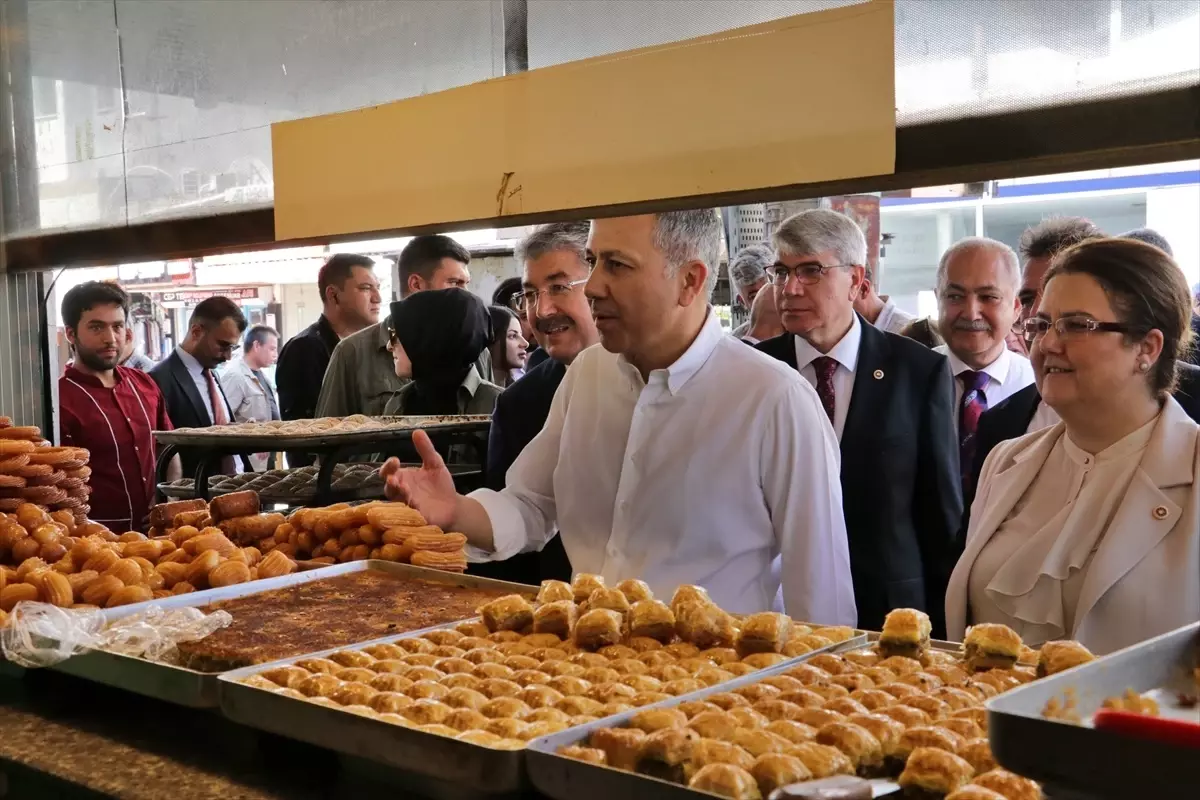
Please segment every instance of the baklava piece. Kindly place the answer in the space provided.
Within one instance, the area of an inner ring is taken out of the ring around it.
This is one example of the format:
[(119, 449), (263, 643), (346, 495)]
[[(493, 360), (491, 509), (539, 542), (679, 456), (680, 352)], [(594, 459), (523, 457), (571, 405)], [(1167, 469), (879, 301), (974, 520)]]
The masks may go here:
[(886, 716), (868, 713), (852, 715), (847, 718), (847, 722), (867, 730), (880, 744), (884, 760), (884, 769), (891, 774), (898, 774), (903, 767), (903, 761), (897, 758), (900, 739), (905, 731), (904, 725)]
[(691, 643), (702, 650), (715, 647), (730, 647), (734, 645), (737, 633), (733, 618), (726, 612), (712, 603), (683, 603), (674, 610), (676, 621), (675, 629), (678, 636), (683, 640)]
[(1020, 654), (1023, 643), (1019, 635), (1012, 629), (1005, 625), (992, 623), (973, 625), (967, 631), (964, 640), (964, 659), (968, 669), (977, 672), (995, 668), (1008, 669), (1014, 667)]
[(573, 595), (573, 599), (578, 603), (582, 603), (587, 600), (594, 591), (605, 588), (605, 581), (603, 577), (598, 575), (586, 573), (580, 573), (575, 576), (571, 584)]
[(725, 711), (712, 712), (706, 711), (697, 714), (688, 721), (687, 726), (706, 739), (728, 741), (732, 741), (738, 726), (735, 720)]
[(539, 605), (566, 600), (575, 601), (575, 593), (570, 584), (557, 580), (544, 580), (541, 584), (536, 599), (537, 604)]
[(694, 790), (707, 792), (735, 800), (761, 800), (762, 796), (755, 779), (746, 769), (736, 766), (718, 763), (709, 765), (696, 772), (688, 783), (688, 787)]
[(763, 797), (767, 797), (779, 787), (812, 779), (812, 774), (800, 759), (783, 753), (767, 753), (756, 758), (750, 772), (756, 781)]
[(632, 605), (628, 617), (631, 637), (649, 639), (668, 645), (674, 639), (676, 618), (672, 610), (663, 603), (653, 600), (641, 600)]
[(997, 768), (998, 765), (993, 756), (988, 739), (984, 738), (976, 738), (967, 741), (959, 750), (958, 755), (969, 763), (970, 763), (977, 776)]
[(849, 722), (836, 722), (818, 729), (817, 743), (835, 747), (846, 755), (854, 766), (856, 773), (863, 777), (877, 777), (883, 774), (883, 764), (884, 760), (881, 743), (865, 728)]
[(640, 729), (649, 734), (661, 730), (672, 728), (683, 728), (687, 726), (688, 718), (685, 713), (677, 708), (661, 708), (641, 711), (633, 715), (629, 722), (629, 726)]
[(791, 637), (793, 625), (792, 620), (784, 614), (771, 612), (763, 612), (750, 615), (743, 620), (736, 642), (736, 651), (741, 658), (754, 653), (781, 653), (784, 646)]
[(1041, 800), (1043, 796), (1039, 785), (1034, 781), (1003, 769), (994, 769), (975, 777), (972, 783), (1000, 794), (1009, 800)]
[(943, 800), (948, 795), (970, 782), (974, 774), (970, 764), (957, 756), (943, 750), (923, 747), (915, 750), (908, 758), (905, 768), (898, 781), (905, 792), (905, 796), (920, 800)]
[(799, 722), (791, 720), (776, 720), (767, 725), (765, 730), (786, 739), (793, 745), (816, 741), (817, 729)]
[(700, 740), (700, 736), (693, 730), (675, 727), (668, 727), (649, 733), (642, 742), (640, 754), (636, 766), (636, 771), (641, 774), (677, 783), (686, 782), (686, 766), (691, 758), (694, 744)]
[(973, 784), (968, 784), (946, 796), (946, 800), (1007, 800), (1004, 795), (998, 793), (986, 788)]
[(509, 631), (521, 631), (530, 626), (534, 620), (534, 614), (533, 607), (525, 597), (517, 594), (503, 596), (482, 606), (478, 609), (484, 623), (490, 632)]
[(919, 726), (907, 729), (901, 737), (897, 746), (897, 754), (901, 757), (907, 758), (914, 752), (921, 749), (938, 749), (955, 755), (965, 743), (962, 737), (947, 729), (930, 726)]
[(606, 646), (619, 643), (623, 635), (623, 617), (620, 613), (606, 609), (594, 609), (588, 611), (578, 618), (574, 632), (574, 643), (582, 649), (594, 651)]
[(571, 745), (562, 747), (557, 751), (558, 755), (568, 758), (598, 765), (607, 765), (607, 755), (605, 751), (598, 748)]
[(1037, 663), (1037, 678), (1046, 677), (1089, 662), (1095, 660), (1095, 656), (1085, 647), (1077, 641), (1066, 640), (1046, 642), (1041, 648)]
[(853, 775), (855, 771), (854, 766), (846, 755), (834, 747), (812, 742), (794, 745), (788, 752), (802, 761), (816, 779), (825, 778), (837, 775)]
[(532, 619), (533, 629), (536, 634), (552, 634), (563, 639), (569, 639), (576, 622), (577, 608), (573, 600), (559, 600), (540, 605), (533, 613)]
[(733, 743), (747, 751), (751, 756), (756, 757), (769, 753), (781, 753), (787, 751), (793, 745), (790, 741), (776, 734), (760, 729), (749, 729), (744, 727), (735, 730)]
[(701, 769), (710, 764), (730, 764), (747, 770), (752, 767), (754, 759), (742, 748), (729, 742), (711, 739), (703, 738), (693, 743), (691, 759), (685, 766), (685, 777), (689, 780)]
[(669, 605), (672, 611), (677, 614), (679, 609), (682, 605), (696, 603), (709, 605), (714, 604), (707, 591), (701, 586), (684, 584), (677, 587), (673, 594)]
[(914, 609), (904, 608), (891, 611), (885, 618), (878, 644), (879, 653), (884, 657), (901, 656), (918, 660), (928, 648), (932, 628), (930, 619), (926, 613)]

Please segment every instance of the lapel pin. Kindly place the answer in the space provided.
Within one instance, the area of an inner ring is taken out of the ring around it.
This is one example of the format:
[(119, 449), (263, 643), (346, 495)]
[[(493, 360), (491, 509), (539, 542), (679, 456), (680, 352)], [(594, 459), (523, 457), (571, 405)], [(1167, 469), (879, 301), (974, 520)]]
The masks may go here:
[(883, 370), (878, 369), (874, 371), (873, 376), (876, 380), (881, 380), (884, 376)]
[(1161, 505), (1154, 508), (1152, 512), (1154, 519), (1160, 521), (1166, 519), (1169, 514), (1167, 507)]

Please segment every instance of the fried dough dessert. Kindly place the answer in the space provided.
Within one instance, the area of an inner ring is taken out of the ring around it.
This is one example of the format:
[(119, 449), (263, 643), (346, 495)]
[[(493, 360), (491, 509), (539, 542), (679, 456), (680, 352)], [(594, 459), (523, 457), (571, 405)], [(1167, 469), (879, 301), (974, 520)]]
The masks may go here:
[(739, 656), (743, 657), (756, 653), (781, 653), (784, 646), (792, 636), (793, 622), (787, 615), (773, 612), (763, 612), (750, 615), (743, 620), (736, 641), (736, 650)]
[(494, 633), (498, 631), (521, 631), (533, 624), (534, 620), (534, 608), (526, 598), (518, 594), (512, 594), (497, 599), (485, 604), (478, 609), (480, 616), (490, 632)]
[(544, 580), (541, 584), (536, 600), (537, 605), (541, 605), (565, 600), (574, 603), (575, 599), (574, 591), (568, 583), (556, 580)]
[(929, 616), (922, 611), (905, 608), (892, 610), (885, 618), (878, 645), (880, 655), (884, 657), (900, 656), (917, 659), (928, 649), (932, 627)]
[(974, 774), (970, 764), (957, 756), (942, 750), (931, 748), (917, 748), (908, 758), (905, 768), (898, 781), (908, 796), (921, 800), (943, 800), (946, 796), (969, 783)]
[(603, 647), (620, 643), (623, 637), (623, 617), (620, 613), (606, 609), (592, 609), (580, 616), (575, 626), (574, 634), (574, 642), (581, 649), (594, 651)]
[(702, 650), (717, 647), (732, 647), (735, 643), (737, 632), (732, 616), (712, 603), (684, 602), (674, 609), (676, 620), (676, 632), (680, 639), (693, 644)]
[(1020, 655), (1023, 643), (1019, 635), (1009, 627), (1001, 624), (987, 623), (972, 626), (968, 629), (964, 638), (964, 659), (969, 670), (978, 672), (996, 668), (1007, 669), (1014, 667)]
[(576, 622), (577, 607), (572, 599), (548, 602), (538, 606), (533, 613), (533, 629), (535, 633), (546, 633), (553, 634), (564, 640), (569, 639)]
[(1066, 640), (1046, 642), (1042, 647), (1038, 657), (1036, 674), (1038, 678), (1046, 677), (1089, 662), (1095, 660), (1095, 656), (1084, 646), (1076, 641)]

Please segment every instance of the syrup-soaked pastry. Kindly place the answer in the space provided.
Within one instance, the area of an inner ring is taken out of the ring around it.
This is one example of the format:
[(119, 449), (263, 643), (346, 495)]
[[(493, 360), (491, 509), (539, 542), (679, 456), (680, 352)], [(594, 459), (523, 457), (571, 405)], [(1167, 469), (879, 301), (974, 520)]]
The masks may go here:
[(993, 769), (974, 778), (973, 783), (996, 792), (1002, 795), (1009, 800), (1042, 800), (1042, 791), (1036, 782), (1003, 769)]
[(871, 712), (892, 705), (896, 703), (896, 698), (886, 692), (876, 689), (865, 689), (851, 692), (849, 697), (858, 702)]
[(356, 705), (366, 705), (379, 692), (365, 683), (355, 682), (346, 682), (331, 695), (331, 699), (345, 706)]
[(817, 730), (811, 726), (792, 720), (776, 720), (769, 723), (764, 729), (786, 739), (793, 744), (815, 741)]
[(504, 739), (516, 739), (520, 740), (527, 729), (528, 724), (521, 720), (510, 718), (497, 718), (491, 720), (483, 729)]
[(750, 772), (755, 779), (763, 797), (767, 797), (779, 787), (812, 779), (812, 773), (798, 757), (777, 752), (769, 752), (756, 758)]
[(401, 659), (411, 666), (432, 668), (441, 659), (429, 652), (424, 654), (411, 654)]
[(368, 700), (368, 705), (378, 713), (398, 713), (415, 702), (413, 699), (402, 693), (393, 691), (378, 691)]
[(543, 580), (536, 598), (536, 603), (540, 605), (567, 600), (575, 603), (575, 593), (570, 584), (557, 580)]
[(856, 772), (863, 777), (872, 777), (880, 774), (883, 763), (882, 745), (867, 729), (849, 722), (836, 722), (818, 729), (817, 743), (835, 747), (845, 754), (855, 767)]
[[(803, 708), (821, 708), (827, 700), (824, 697), (808, 688), (782, 692), (777, 699), (788, 702)], [(889, 702), (895, 702), (895, 698), (892, 698), (889, 694)]]
[(940, 727), (955, 733), (967, 740), (978, 738), (985, 737), (986, 733), (973, 721), (968, 719), (950, 717), (938, 720), (934, 724), (935, 727)]
[(949, 716), (952, 709), (947, 703), (935, 697), (924, 695), (908, 697), (901, 700), (902, 704), (919, 709), (929, 714), (931, 718), (936, 720)]
[(1037, 679), (1036, 668), (1029, 668), (1019, 666), (1009, 670), (998, 670), (1005, 675), (1017, 681), (1021, 684), (1027, 684)]
[[(745, 661), (726, 664), (722, 668), (737, 677), (742, 677), (756, 671), (760, 668), (753, 666)], [(747, 657), (747, 661), (757, 658), (765, 658), (774, 657), (770, 654), (756, 654), (751, 656)]]
[(815, 684), (828, 682), (832, 674), (809, 663), (803, 663), (789, 669), (785, 674), (790, 677), (794, 678), (804, 685), (807, 686)]
[(469, 638), (474, 637), (486, 637), (488, 634), (486, 627), (482, 622), (473, 620), (457, 624), (454, 629)]
[(860, 690), (873, 689), (876, 683), (868, 676), (864, 674), (855, 672), (857, 673), (845, 673), (831, 677), (829, 683), (840, 686), (852, 693)]
[(312, 673), (298, 666), (283, 666), (267, 670), (260, 675), (280, 687), (289, 688), (294, 688), (304, 681), (311, 677)]
[(867, 713), (851, 715), (847, 718), (847, 722), (858, 726), (870, 732), (880, 744), (883, 756), (886, 759), (895, 755), (898, 749), (900, 739), (905, 731), (905, 727), (900, 723), (884, 715)]
[(638, 654), (636, 657), (640, 659), (649, 666), (653, 666), (652, 662), (644, 660), (643, 656), (660, 651), (664, 644), (656, 639), (644, 636), (631, 636), (628, 646)]
[(335, 662), (343, 667), (368, 667), (376, 661), (373, 657), (363, 651), (347, 650), (341, 650), (328, 655), (328, 659)]
[(920, 689), (911, 685), (898, 682), (894, 682), (880, 687), (880, 690), (891, 695), (899, 701), (912, 697), (924, 696), (924, 692)]
[(552, 634), (565, 639), (570, 637), (573, 628), (576, 622), (577, 608), (573, 600), (560, 600), (540, 605), (533, 613), (532, 625), (535, 633)]
[(606, 609), (592, 609), (580, 616), (576, 623), (573, 634), (574, 643), (582, 649), (594, 651), (606, 646), (619, 643), (622, 639), (624, 618), (620, 613)]
[[(751, 670), (764, 669), (774, 666), (788, 660), (788, 656), (778, 653), (756, 653), (746, 656), (740, 663), (741, 666), (749, 667)], [(737, 664), (729, 664), (726, 666), (735, 670), (739, 665)]]
[(400, 714), (415, 724), (419, 725), (442, 724), (452, 711), (452, 709), (439, 701), (431, 699), (418, 699), (411, 705), (404, 708)]
[(897, 754), (902, 757), (906, 757), (916, 750), (933, 748), (942, 750), (955, 755), (965, 742), (963, 738), (951, 731), (941, 728), (930, 726), (919, 726), (907, 729), (901, 737), (897, 747)]
[[(798, 642), (807, 647), (809, 652), (831, 646), (834, 642), (826, 637), (813, 634), (808, 634), (796, 637), (789, 641), (789, 645), (793, 642)], [(785, 648), (785, 655), (787, 653)]]
[(615, 588), (623, 593), (629, 603), (634, 603), (646, 600), (653, 600), (654, 596), (652, 591), (647, 583), (641, 580), (635, 579), (625, 579), (618, 583)]
[(761, 800), (762, 796), (756, 780), (747, 769), (729, 764), (715, 763), (706, 766), (697, 771), (687, 783), (690, 789), (712, 793), (733, 800)]
[(557, 754), (564, 757), (576, 760), (603, 766), (607, 765), (607, 753), (599, 748), (585, 747), (574, 745), (561, 747), (557, 752)]
[(500, 737), (485, 730), (469, 729), (453, 737), (457, 740), (484, 747), (494, 747), (504, 740)]
[(781, 693), (779, 689), (771, 685), (759, 683), (755, 683), (732, 690), (734, 694), (738, 694), (753, 703), (765, 699), (777, 698)]
[(844, 653), (843, 656), (847, 661), (854, 664), (859, 667), (871, 667), (875, 666), (882, 660), (882, 656), (877, 652), (868, 649), (866, 650), (860, 650)]
[(825, 638), (836, 644), (846, 641), (858, 635), (856, 630), (848, 626), (826, 626), (813, 629), (811, 634)]
[(925, 669), (934, 666), (961, 666), (961, 652), (956, 652), (930, 649), (924, 654), (920, 660)]
[(968, 740), (962, 745), (957, 754), (971, 765), (977, 775), (996, 769), (998, 765), (990, 748), (989, 742), (987, 738), (982, 737)]
[(919, 709), (897, 703), (893, 705), (874, 710), (873, 713), (879, 713), (897, 721), (909, 728), (927, 726), (932, 722), (930, 715)]
[(932, 665), (926, 667), (924, 672), (940, 679), (944, 685), (951, 686), (958, 684), (968, 679), (969, 675), (963, 670), (956, 666), (950, 665)]
[(633, 770), (637, 765), (640, 758), (642, 745), (647, 736), (645, 732), (636, 728), (602, 728), (591, 733), (588, 742), (588, 746), (605, 751), (608, 766), (626, 770)]
[(732, 616), (714, 604), (693, 602), (673, 607), (676, 621), (675, 628), (676, 633), (682, 640), (692, 643), (702, 650), (715, 647), (733, 647), (738, 631)]
[(371, 687), (381, 692), (403, 692), (410, 688), (415, 682), (403, 675), (392, 673), (378, 673), (368, 682)]
[(393, 643), (383, 643), (364, 647), (363, 651), (377, 660), (400, 659), (408, 653)]
[(317, 674), (334, 674), (346, 666), (334, 661), (324, 658), (307, 658), (295, 662), (294, 666), (305, 670), (310, 673)]
[(752, 708), (747, 706), (740, 706), (731, 709), (726, 712), (740, 727), (754, 729), (764, 728), (769, 724), (770, 720)]
[(534, 670), (540, 667), (541, 659), (528, 655), (509, 655), (502, 664), (514, 672), (523, 670)]
[(477, 711), (467, 708), (457, 708), (447, 715), (443, 723), (459, 732), (465, 732), (471, 730), (482, 730), (493, 720)]
[(1005, 796), (996, 792), (978, 785), (971, 783), (958, 789), (946, 796), (945, 800), (1006, 800)]
[(663, 682), (691, 677), (691, 672), (675, 663), (670, 663), (655, 667), (650, 668), (647, 674)]
[(677, 659), (683, 659), (697, 656), (700, 652), (700, 648), (689, 642), (679, 641), (664, 644), (663, 650)]
[(809, 659), (806, 663), (812, 666), (825, 671), (831, 675), (836, 675), (855, 670), (855, 666), (838, 655), (827, 653), (821, 653)]
[(518, 696), (530, 709), (551, 708), (564, 698), (564, 695), (556, 690), (545, 685), (528, 685)]
[(705, 738), (693, 743), (691, 758), (685, 768), (686, 773), (689, 778), (702, 768), (710, 764), (731, 764), (748, 770), (753, 764), (753, 758), (744, 749), (727, 741)]
[(813, 742), (799, 743), (790, 748), (788, 754), (800, 759), (810, 771), (814, 778), (825, 778), (837, 775), (851, 775), (855, 774), (855, 768), (849, 758), (837, 748)]
[(629, 721), (629, 726), (640, 729), (649, 734), (659, 730), (670, 728), (685, 728), (689, 722), (686, 714), (677, 708), (664, 708), (643, 710), (633, 715)]
[[(440, 645), (430, 654), (443, 660), (451, 658), (460, 658), (465, 655), (466, 650), (450, 645)], [(445, 631), (448, 633), (453, 633), (453, 631)]]
[(502, 678), (491, 678), (483, 680), (480, 684), (478, 691), (492, 699), (500, 697), (518, 697), (523, 690), (523, 687), (513, 681)]
[(1041, 648), (1038, 658), (1036, 675), (1040, 678), (1055, 674), (1091, 661), (1095, 660), (1095, 656), (1084, 646), (1079, 642), (1071, 640), (1047, 641)]
[(631, 703), (619, 702), (608, 702), (603, 705), (600, 714), (601, 718), (612, 716), (621, 715), (633, 710), (635, 708)]
[(995, 668), (1008, 669), (1015, 666), (1023, 645), (1021, 638), (1015, 631), (1005, 625), (993, 623), (984, 623), (968, 627), (963, 643), (965, 664), (970, 671), (981, 671)]
[(740, 695), (729, 692), (721, 692), (712, 694), (703, 699), (709, 703), (717, 706), (723, 710), (728, 710), (740, 706), (750, 706), (750, 701)]
[(832, 711), (824, 709), (809, 709), (807, 708), (802, 710), (795, 720), (798, 721), (818, 729), (818, 730), (826, 725), (844, 720), (845, 715)]
[(831, 683), (817, 684), (807, 687), (809, 691), (820, 695), (827, 701), (843, 697), (849, 697), (849, 692), (845, 687)]
[(794, 720), (803, 709), (798, 704), (777, 698), (767, 698), (754, 703), (754, 709), (770, 721), (783, 720)]
[[(505, 652), (512, 652), (512, 646), (520, 645), (522, 648), (526, 647), (522, 641), (523, 636), (519, 631), (509, 630), (499, 630), (488, 634), (487, 638), (497, 646), (497, 648)], [(507, 650), (500, 646), (505, 645), (510, 646)]]
[(619, 589), (611, 588), (600, 588), (593, 591), (587, 599), (587, 606), (588, 610), (597, 609), (608, 609), (623, 614), (630, 612), (631, 605), (628, 599)]
[(479, 691), (464, 687), (458, 687), (450, 689), (441, 702), (448, 706), (457, 709), (464, 708), (478, 711), (489, 702), (489, 698)]
[(560, 637), (555, 634), (549, 633), (535, 633), (524, 636), (522, 640), (523, 643), (535, 648), (560, 648), (564, 643), (564, 639), (570, 637)]
[(929, 747), (921, 747), (913, 751), (906, 761), (905, 768), (897, 781), (905, 791), (907, 796), (940, 800), (970, 782), (974, 774), (970, 764), (952, 753)]
[(1002, 670), (993, 669), (985, 672), (976, 673), (973, 679), (974, 684), (983, 684), (988, 685), (995, 689), (997, 693), (1001, 693), (1017, 686), (1021, 684), (1018, 681), (1007, 674)]
[(432, 642), (423, 638), (417, 637), (397, 640), (394, 644), (398, 647), (406, 651), (411, 654), (426, 654), (431, 653), (437, 646)]
[(759, 682), (763, 684), (773, 686), (783, 692), (798, 690), (804, 688), (804, 685), (797, 679), (787, 675), (775, 675), (764, 678)]
[(919, 660), (901, 656), (891, 656), (880, 661), (876, 666), (887, 669), (899, 676), (924, 670), (924, 665)]
[(523, 719), (531, 710), (529, 706), (517, 697), (499, 697), (491, 700), (478, 710), (482, 714), (490, 718), (500, 718), (505, 717), (517, 719)]
[(488, 634), (486, 630), (486, 626), (482, 626), (482, 623), (476, 623), (483, 627), (484, 637), (476, 636), (466, 636), (457, 643), (457, 646), (466, 651), (471, 652), (478, 649), (494, 650), (495, 643), (486, 638)]
[(572, 716), (579, 715), (589, 715), (599, 717), (603, 711), (604, 704), (587, 697), (577, 696), (567, 696), (554, 707)]
[(826, 702), (822, 707), (827, 710), (834, 711), (845, 716), (850, 716), (854, 714), (868, 713), (869, 710), (864, 705), (849, 697), (841, 697)]
[(896, 682), (913, 686), (920, 689), (925, 693), (943, 686), (943, 681), (929, 673), (922, 671), (920, 672), (910, 673), (898, 677)]
[(439, 629), (424, 634), (422, 638), (424, 638), (438, 646), (445, 646), (454, 645), (462, 640), (466, 636), (462, 633), (452, 629)]
[(432, 666), (447, 675), (458, 674), (471, 674), (478, 665), (463, 658), (452, 657), (441, 659)]
[(607, 658), (594, 652), (578, 652), (568, 657), (567, 662), (575, 664), (587, 668), (607, 666), (608, 662)]
[(695, 730), (702, 738), (726, 741), (732, 741), (738, 726), (737, 722), (726, 712), (701, 712), (690, 718), (687, 724), (689, 728)]
[(690, 729), (671, 726), (647, 732), (647, 736), (642, 743), (639, 757), (636, 767), (638, 773), (681, 784), (686, 778), (686, 766), (691, 759), (693, 745), (700, 740), (700, 735)]
[(787, 739), (764, 729), (750, 729), (743, 727), (736, 730), (734, 734), (733, 743), (742, 748), (755, 757), (771, 752), (780, 753), (787, 751), (793, 744)]
[(687, 694), (705, 688), (704, 684), (692, 678), (684, 678), (663, 683), (662, 692), (676, 696)]
[(609, 667), (624, 675), (647, 675), (649, 672), (649, 666), (635, 657), (612, 657)]
[(574, 576), (571, 585), (573, 592), (573, 598), (576, 603), (582, 603), (586, 601), (595, 590), (605, 588), (605, 581), (603, 577), (598, 575), (586, 573), (580, 573)]
[(968, 691), (952, 686), (944, 686), (928, 693), (929, 696), (945, 702), (950, 708), (952, 712), (978, 705), (978, 699)]
[(692, 700), (681, 702), (675, 707), (686, 715), (690, 719), (700, 713), (708, 711), (723, 711), (724, 709), (706, 700)]
[(521, 733), (519, 738), (528, 741), (557, 733), (567, 728), (568, 724), (564, 722), (549, 721), (531, 722), (527, 720), (522, 720), (526, 723), (526, 727)]
[(747, 616), (742, 622), (736, 641), (736, 651), (742, 657), (755, 653), (781, 653), (784, 646), (792, 636), (793, 620), (784, 614), (772, 612), (762, 612)]
[(336, 690), (342, 686), (343, 682), (332, 674), (322, 673), (312, 676), (293, 687), (307, 697), (321, 697), (330, 698)]
[(987, 710), (982, 706), (977, 706), (957, 710), (951, 713), (950, 718), (958, 718), (967, 719), (975, 723), (982, 730), (986, 732), (988, 728)]
[(540, 662), (565, 660), (569, 654), (565, 647), (575, 647), (565, 643), (560, 646), (554, 647), (541, 647), (535, 648), (524, 654), (514, 654), (509, 656), (509, 658), (525, 657), (532, 658)]
[(586, 670), (583, 666), (564, 660), (557, 660), (553, 661), (543, 661), (537, 669), (553, 677), (564, 676), (570, 676), (581, 678)]
[(601, 684), (605, 683), (618, 682), (622, 674), (606, 666), (600, 667), (592, 667), (585, 670), (583, 678), (594, 684)]
[(607, 646), (597, 651), (598, 654), (603, 656), (610, 661), (614, 661), (626, 659), (636, 659), (637, 652), (626, 646), (621, 644)]
[(702, 587), (695, 585), (684, 584), (677, 587), (673, 593), (669, 604), (672, 611), (678, 613), (678, 607), (687, 604), (697, 603), (702, 604), (714, 604), (707, 591)]
[(477, 689), (482, 679), (470, 674), (458, 673), (448, 675), (440, 681), (443, 685), (450, 689), (462, 687), (473, 689)]
[(620, 702), (624, 703), (632, 699), (638, 693), (632, 687), (616, 681), (604, 682), (606, 683), (595, 684), (587, 695), (602, 703)]
[(782, 650), (782, 654), (790, 658), (792, 658), (806, 654), (810, 652), (814, 649), (797, 637), (793, 636), (784, 646)]
[(636, 675), (624, 675), (620, 680), (620, 682), (631, 687), (639, 693), (646, 692), (662, 693), (662, 682), (648, 675), (634, 674)]
[(634, 638), (650, 639), (668, 646), (675, 637), (676, 616), (666, 604), (653, 600), (641, 600), (633, 604), (628, 614), (630, 636)]
[(572, 724), (570, 716), (563, 712), (553, 707), (542, 707), (538, 708), (533, 708), (523, 720), (528, 723), (545, 722), (552, 722), (561, 723), (568, 727)]
[(435, 680), (417, 680), (404, 693), (416, 700), (428, 699), (437, 700), (441, 700), (447, 696), (451, 690)]
[(576, 675), (560, 675), (552, 677), (546, 685), (560, 692), (565, 696), (582, 695), (586, 694), (590, 690), (592, 683)]
[(481, 664), (475, 665), (471, 671), (471, 674), (481, 679), (500, 679), (511, 680), (516, 671), (505, 663), (487, 662)]
[(959, 687), (977, 697), (981, 702), (996, 696), (1000, 690), (994, 685), (990, 683), (985, 683), (975, 679), (971, 679), (964, 683)]
[(1028, 667), (1036, 667), (1039, 661), (1040, 656), (1040, 652), (1028, 646), (1023, 644), (1018, 657), (1018, 665)]
[(904, 608), (893, 610), (886, 615), (878, 643), (879, 652), (883, 657), (900, 656), (916, 659), (928, 648), (932, 629), (930, 618), (926, 613), (915, 609)]
[(861, 668), (859, 673), (871, 679), (877, 688), (884, 685), (895, 682), (899, 674), (885, 667), (877, 666)]
[(509, 631), (520, 631), (533, 624), (534, 620), (534, 608), (524, 596), (517, 594), (513, 594), (498, 598), (480, 607), (477, 611), (490, 632)]

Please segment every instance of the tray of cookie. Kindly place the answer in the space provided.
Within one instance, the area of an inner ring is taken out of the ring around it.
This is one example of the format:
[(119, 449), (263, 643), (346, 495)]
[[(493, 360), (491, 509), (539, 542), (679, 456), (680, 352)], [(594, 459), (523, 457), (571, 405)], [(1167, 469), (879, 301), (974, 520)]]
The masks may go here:
[(105, 611), (109, 623), (146, 611), (151, 605), (167, 610), (188, 607), (208, 612), (220, 610), (232, 615), (232, 624), (196, 641), (180, 643), (168, 661), (156, 661), (104, 651), (88, 651), (60, 663), (54, 669), (101, 683), (189, 707), (218, 706), (217, 677), (221, 672), (330, 648), (374, 640), (388, 634), (419, 630), (472, 617), (481, 603), (516, 592), (536, 592), (534, 587), (381, 560), (367, 560), (339, 564), (271, 579), (185, 594)]
[[(247, 490), (256, 491), (264, 504), (292, 504), (311, 500), (317, 496), (318, 466), (227, 476), (212, 476), (209, 480), (209, 497)], [(354, 463), (334, 465), (330, 489), (344, 499), (374, 499), (383, 496), (384, 483), (378, 469), (383, 465), (376, 463)], [(168, 497), (179, 498), (192, 498), (196, 495), (194, 479), (185, 478), (157, 485), (159, 492)]]
[(225, 450), (253, 452), (270, 450), (317, 448), (372, 443), (387, 443), (410, 438), (414, 431), (420, 429), (432, 434), (486, 432), (490, 425), (490, 415), (478, 415), (376, 417), (354, 415), (350, 417), (245, 423), (199, 428), (180, 428), (170, 431), (154, 431), (157, 443), (183, 446), (217, 448)]
[(876, 643), (864, 649), (861, 642), (846, 642), (834, 651), (811, 654), (802, 660), (670, 701), (539, 739), (530, 745), (527, 762), (531, 781), (540, 792), (556, 800), (600, 800), (604, 798), (697, 798), (713, 795), (734, 798), (819, 797), (818, 782), (836, 779), (858, 785), (841, 787), (841, 797), (872, 797), (902, 790), (906, 797), (959, 800), (996, 800), (997, 795), (1012, 800), (1034, 800), (1042, 796), (1038, 783), (1001, 769), (990, 751), (986, 700), (1036, 679), (1034, 667), (1017, 664), (1017, 651), (1009, 661), (987, 660), (973, 649), (969, 654), (936, 647), (929, 639), (929, 619), (920, 611), (900, 608), (890, 614)]
[[(697, 587), (680, 587), (670, 605), (656, 600), (646, 583), (631, 579), (609, 588), (600, 577), (581, 573), (570, 583), (545, 581), (533, 602), (521, 596), (503, 597), (480, 607), (481, 619), (443, 630), (385, 638), (354, 648), (325, 652), (228, 673), (220, 677), (222, 710), (233, 720), (436, 779), (449, 780), (480, 794), (507, 794), (527, 789), (523, 751), (529, 740), (636, 708), (648, 707), (778, 665), (794, 663), (799, 655), (864, 641), (864, 634), (848, 628), (815, 629), (791, 624), (772, 627), (748, 624), (739, 627)], [(706, 614), (688, 614), (687, 605), (702, 598), (710, 608)]]
[(1182, 797), (1195, 795), (1200, 784), (1200, 621), (1091, 661), (1073, 642), (1050, 642), (1042, 647), (1041, 671), (1051, 673), (1047, 678), (989, 701), (993, 747), (1001, 764), (1044, 782), (1049, 790), (1097, 798)]

